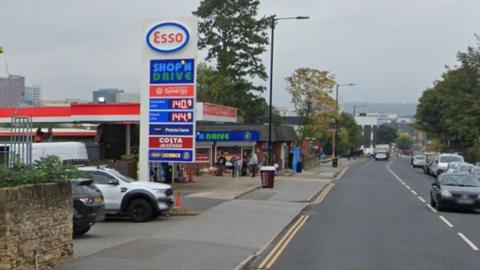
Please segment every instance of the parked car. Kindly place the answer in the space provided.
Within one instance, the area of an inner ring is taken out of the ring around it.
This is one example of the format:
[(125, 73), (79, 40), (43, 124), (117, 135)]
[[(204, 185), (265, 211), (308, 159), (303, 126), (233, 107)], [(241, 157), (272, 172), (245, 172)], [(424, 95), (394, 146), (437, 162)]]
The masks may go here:
[(480, 208), (480, 182), (473, 174), (449, 173), (442, 173), (432, 185), (432, 188), (430, 192), (430, 203), (432, 207), (436, 207), (440, 211), (449, 208), (471, 209)]
[(428, 175), (433, 176), (432, 166), (438, 159), (438, 155), (431, 155), (427, 154), (426, 159), (426, 164), (424, 166), (424, 173)]
[(93, 225), (97, 222), (103, 221), (105, 217), (105, 206), (102, 193), (95, 185), (92, 179), (76, 179), (71, 181), (73, 200), (74, 211), (73, 224), (73, 233), (76, 237), (82, 235), (88, 232)]
[(442, 173), (447, 171), (448, 165), (449, 163), (454, 162), (464, 162), (464, 158), (461, 156), (457, 154), (447, 154), (443, 153), (445, 154), (440, 154), (438, 158), (432, 164), (430, 169), (433, 175), (433, 176), (437, 177)]
[(86, 166), (88, 167), (80, 167), (79, 170), (84, 172), (95, 181), (95, 183), (104, 195), (106, 215), (125, 215), (135, 222), (142, 222), (150, 220), (158, 216), (163, 212), (169, 211), (174, 202), (173, 190), (170, 185), (152, 182), (142, 181), (137, 181), (127, 176), (123, 175), (114, 169), (105, 167)]
[(448, 166), (447, 172), (460, 173), (464, 173), (468, 174), (470, 173), (470, 169), (473, 167), (473, 164), (462, 162), (451, 162)]
[(480, 181), (480, 166), (472, 166), (470, 169), (470, 174), (471, 174), (477, 177), (477, 179), (479, 179)]
[(425, 156), (426, 154), (422, 151), (413, 151), (413, 154), (411, 156), (411, 160), (410, 162), (412, 166), (415, 164), (413, 164), (415, 157), (415, 156), (420, 155), (421, 155)]
[(426, 155), (422, 153), (418, 153), (420, 154), (416, 154), (413, 158), (412, 165), (413, 168), (419, 167), (421, 167), (423, 168), (426, 163)]

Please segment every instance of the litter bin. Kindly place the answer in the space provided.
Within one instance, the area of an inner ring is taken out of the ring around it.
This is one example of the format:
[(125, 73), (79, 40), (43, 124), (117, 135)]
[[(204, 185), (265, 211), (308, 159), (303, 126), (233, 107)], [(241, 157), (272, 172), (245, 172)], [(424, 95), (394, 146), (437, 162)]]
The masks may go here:
[(273, 166), (262, 166), (260, 169), (261, 178), (261, 182), (262, 188), (273, 188), (274, 186), (275, 167)]
[(297, 173), (301, 173), (303, 169), (303, 162), (298, 162), (297, 165), (296, 171)]
[(338, 168), (338, 158), (333, 158), (332, 161), (332, 167), (336, 168), (337, 166)]

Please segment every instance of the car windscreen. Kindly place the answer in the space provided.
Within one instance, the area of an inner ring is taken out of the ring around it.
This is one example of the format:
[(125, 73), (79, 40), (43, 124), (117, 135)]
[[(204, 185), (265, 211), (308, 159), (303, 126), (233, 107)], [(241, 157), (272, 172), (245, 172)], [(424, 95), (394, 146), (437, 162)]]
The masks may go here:
[(472, 173), (476, 175), (480, 175), (480, 168), (476, 168), (472, 170)]
[(461, 162), (463, 161), (461, 157), (459, 156), (443, 156), (442, 158), (441, 156), (439, 162), (444, 163), (457, 162)]
[(124, 175), (117, 171), (113, 169), (110, 169), (109, 172), (111, 173), (122, 180), (122, 181), (129, 182), (133, 182), (137, 180), (134, 179)]
[(425, 155), (417, 155), (416, 154), (415, 159), (420, 160), (425, 160), (426, 156), (425, 158)]
[(441, 180), (440, 183), (441, 185), (452, 186), (463, 186), (476, 187), (480, 187), (480, 183), (478, 179), (472, 175), (467, 174), (463, 175), (459, 174), (452, 174), (450, 175), (444, 175)]

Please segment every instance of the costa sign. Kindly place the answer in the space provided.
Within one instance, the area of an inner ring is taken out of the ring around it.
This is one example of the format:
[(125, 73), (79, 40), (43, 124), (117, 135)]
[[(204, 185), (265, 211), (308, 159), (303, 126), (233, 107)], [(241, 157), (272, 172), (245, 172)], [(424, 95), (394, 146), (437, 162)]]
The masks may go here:
[(189, 33), (186, 27), (178, 23), (172, 22), (162, 22), (151, 27), (147, 33), (146, 37), (146, 41), (148, 45), (152, 50), (163, 53), (172, 53), (180, 50), (188, 44), (190, 37)]

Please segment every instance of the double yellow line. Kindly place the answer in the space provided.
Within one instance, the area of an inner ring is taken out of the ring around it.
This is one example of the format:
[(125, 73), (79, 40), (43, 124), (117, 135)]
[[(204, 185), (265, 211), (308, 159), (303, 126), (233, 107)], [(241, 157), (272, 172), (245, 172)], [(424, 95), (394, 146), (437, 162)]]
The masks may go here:
[(258, 269), (269, 269), (275, 262), (284, 250), (289, 243), (309, 218), (309, 215), (301, 215), (300, 217), (294, 224), (281, 239), (269, 253), (258, 267)]
[(327, 185), (322, 191), (318, 197), (312, 202), (309, 204), (320, 204), (325, 198), (329, 192), (335, 185), (336, 184), (332, 182), (328, 184)]

